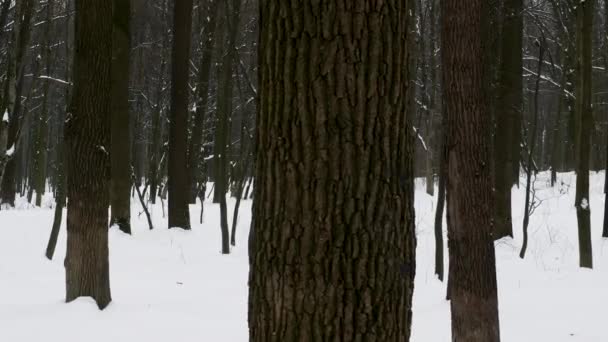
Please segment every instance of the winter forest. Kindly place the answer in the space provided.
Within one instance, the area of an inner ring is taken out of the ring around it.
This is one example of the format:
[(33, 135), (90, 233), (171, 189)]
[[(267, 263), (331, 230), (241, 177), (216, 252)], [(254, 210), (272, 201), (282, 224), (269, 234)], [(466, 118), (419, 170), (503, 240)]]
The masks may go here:
[(608, 0), (0, 0), (0, 342), (214, 341), (225, 342), (357, 341), (402, 342), (607, 342), (608, 290)]

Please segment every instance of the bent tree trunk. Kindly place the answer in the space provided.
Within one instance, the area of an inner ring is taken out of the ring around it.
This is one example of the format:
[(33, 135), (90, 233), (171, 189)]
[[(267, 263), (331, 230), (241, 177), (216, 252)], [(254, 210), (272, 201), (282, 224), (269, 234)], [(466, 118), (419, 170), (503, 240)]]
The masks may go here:
[(448, 248), (450, 253), (449, 288), (452, 323), (452, 341), (481, 342), (496, 342), (500, 341), (498, 314), (497, 285), (494, 246), (492, 234), (493, 205), (492, 182), (490, 172), (490, 137), (487, 133), (490, 127), (484, 95), (484, 54), (482, 42), (482, 26), (483, 0), (443, 0), (442, 5), (442, 46), (444, 101), (447, 121), (448, 144), (447, 215), (449, 234)]
[(250, 290), (249, 315), (250, 341), (407, 341), (410, 335), (412, 294), (415, 269), (415, 248), (413, 194), (413, 130), (406, 118), (408, 78), (408, 1), (397, 0), (348, 2), (347, 9), (340, 7), (341, 1), (318, 2), (307, 0), (299, 3), (306, 8), (284, 11), (272, 1), (261, 1), (260, 102), (257, 120), (257, 142), (252, 231), (250, 238)]
[(108, 152), (110, 146), (111, 84), (112, 39), (112, 2), (92, 0), (76, 0), (75, 33), (74, 81), (71, 109), (66, 120), (65, 140), (67, 151), (68, 173), (67, 192), (68, 196), (67, 225), (67, 250), (65, 262), (66, 274), (66, 301), (70, 302), (81, 296), (89, 296), (95, 300), (101, 310), (111, 302), (109, 276), (108, 245), (108, 223), (110, 158)]

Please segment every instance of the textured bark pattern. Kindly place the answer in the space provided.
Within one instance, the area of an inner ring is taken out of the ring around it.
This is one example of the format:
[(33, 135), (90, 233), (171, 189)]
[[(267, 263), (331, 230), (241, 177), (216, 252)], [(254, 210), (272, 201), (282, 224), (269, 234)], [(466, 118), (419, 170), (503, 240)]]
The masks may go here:
[(130, 0), (113, 0), (113, 13), (112, 86), (112, 111), (111, 144), (111, 224), (117, 224), (120, 230), (126, 233), (131, 234), (130, 215), (131, 165), (129, 146), (130, 140), (129, 85), (130, 24)]
[(76, 1), (74, 79), (73, 94), (71, 108), (66, 119), (65, 141), (67, 150), (69, 179), (67, 189), (68, 198), (67, 223), (67, 251), (65, 260), (66, 276), (66, 298), (68, 302), (82, 296), (89, 296), (94, 298), (101, 309), (105, 308), (111, 300), (109, 281), (108, 238), (108, 222), (110, 159), (109, 153), (110, 137), (111, 77), (110, 73), (112, 56), (112, 3), (108, 1), (88, 0)]
[(172, 52), (171, 118), (170, 123), (168, 181), (169, 200), (168, 209), (168, 217), (169, 228), (175, 228), (190, 229), (190, 224), (188, 198), (189, 191), (188, 184), (187, 157), (187, 130), (189, 91), (188, 86), (189, 77), (190, 39), (192, 24), (192, 13), (193, 1), (189, 0), (175, 1), (174, 10), (174, 38)]
[(415, 267), (415, 250), (412, 158), (413, 154), (412, 129), (406, 118), (408, 78), (408, 1), (399, 0), (377, 1), (308, 0), (288, 1), (262, 0), (260, 4), (261, 13), (260, 80), (260, 103), (257, 120), (256, 180), (250, 248), (250, 299), (249, 322), (250, 341), (409, 341), (411, 320), (411, 300)]
[(495, 239), (513, 235), (511, 211), (511, 189), (514, 182), (518, 181), (520, 153), (520, 131), (523, 99), (522, 60), (523, 6), (523, 0), (508, 0), (504, 2), (502, 38), (502, 53), (497, 92), (496, 111), (496, 132), (494, 150), (495, 173), (494, 184), (496, 197), (495, 216)]
[(490, 137), (487, 133), (490, 121), (484, 96), (484, 53), (482, 45), (482, 0), (463, 1), (459, 0), (443, 0), (442, 5), (443, 24), (442, 44), (444, 103), (447, 118), (448, 140), (447, 145), (448, 153), (447, 210), (448, 215), (450, 264), (449, 293), (451, 299), (452, 337), (453, 342), (499, 342), (497, 291), (494, 246), (492, 236), (493, 199), (490, 169)]
[(576, 21), (577, 25), (576, 32), (577, 55), (576, 62), (576, 105), (575, 109), (576, 117), (576, 144), (578, 151), (576, 155), (576, 171), (577, 175), (575, 204), (577, 211), (580, 263), (580, 267), (593, 268), (591, 229), (590, 216), (589, 181), (589, 164), (591, 144), (592, 112), (592, 33), (594, 10), (594, 0), (586, 0), (579, 3), (576, 10)]

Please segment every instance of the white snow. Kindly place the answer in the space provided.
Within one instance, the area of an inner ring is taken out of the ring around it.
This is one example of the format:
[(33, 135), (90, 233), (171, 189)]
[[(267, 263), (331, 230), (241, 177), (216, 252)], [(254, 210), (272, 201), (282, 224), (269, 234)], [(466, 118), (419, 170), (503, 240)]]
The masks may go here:
[[(46, 208), (33, 210), (20, 199), (17, 209), (0, 211), (0, 341), (21, 342), (55, 341), (70, 342), (164, 342), (168, 341), (191, 342), (239, 342), (248, 340), (247, 319), (247, 279), (248, 275), (247, 238), (251, 213), (251, 201), (242, 202), (237, 235), (237, 245), (228, 256), (220, 255), (219, 207), (206, 202), (204, 224), (198, 224), (200, 206), (191, 206), (192, 231), (168, 230), (159, 204), (151, 208), (156, 230), (149, 231), (139, 203), (135, 198), (132, 203), (133, 237), (127, 236), (113, 227), (110, 231), (110, 259), (113, 303), (101, 313), (91, 299), (81, 299), (71, 304), (64, 304), (64, 284), (65, 226), (61, 231), (54, 261), (47, 261), (43, 255), (52, 222), (51, 198), (45, 198)], [(608, 241), (601, 238), (603, 210), (591, 211), (595, 270), (579, 269), (578, 264), (576, 209), (574, 205), (575, 177), (572, 173), (560, 174), (555, 188), (549, 188), (549, 174), (541, 173), (536, 184), (538, 200), (543, 201), (530, 220), (530, 242), (525, 260), (519, 259), (524, 196), (523, 187), (513, 190), (514, 239), (503, 239), (496, 243), (502, 342), (608, 342), (608, 331), (605, 326), (608, 297)], [(434, 244), (433, 227), (435, 198), (425, 194), (422, 180), (417, 180), (416, 218), (418, 242), (412, 342), (447, 342), (451, 341), (449, 302), (445, 301), (445, 284), (438, 281), (433, 273)], [(603, 209), (603, 172), (591, 175), (590, 200)], [(229, 198), (229, 210), (235, 202)]]
[(12, 156), (14, 153), (15, 149), (15, 145), (14, 144), (5, 152), (6, 156)]
[(7, 109), (6, 109), (3, 115), (2, 121), (5, 122), (9, 122), (9, 114)]
[(585, 210), (587, 210), (589, 207), (589, 203), (587, 199), (588, 198), (583, 198), (581, 202), (581, 208)]

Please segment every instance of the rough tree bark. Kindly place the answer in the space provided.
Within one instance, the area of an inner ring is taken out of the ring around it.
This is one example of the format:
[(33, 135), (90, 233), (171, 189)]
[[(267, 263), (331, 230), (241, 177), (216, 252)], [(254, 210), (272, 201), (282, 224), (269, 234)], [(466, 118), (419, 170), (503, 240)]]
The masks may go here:
[(482, 25), (483, 1), (443, 0), (442, 5), (442, 46), (444, 105), (447, 121), (448, 145), (447, 211), (450, 261), (449, 294), (451, 299), (452, 341), (481, 342), (496, 342), (500, 340), (499, 333), (497, 287), (494, 247), (492, 234), (493, 206), (492, 182), (490, 172), (490, 137), (487, 133), (491, 125), (484, 94), (484, 50), (482, 44)]
[(250, 239), (250, 290), (249, 315), (250, 341), (405, 341), (409, 340), (411, 321), (411, 302), (415, 269), (415, 245), (413, 199), (413, 129), (406, 117), (408, 98), (408, 1), (399, 0), (346, 2), (333, 0), (322, 2), (307, 0), (290, 4), (264, 0), (260, 4), (261, 16), (260, 41), (260, 104), (257, 119), (256, 178), (252, 228)]
[(65, 260), (66, 276), (66, 301), (70, 302), (81, 296), (89, 296), (95, 300), (100, 309), (105, 308), (111, 301), (108, 252), (108, 223), (110, 158), (109, 154), (111, 129), (111, 93), (112, 33), (112, 3), (107, 1), (87, 0), (75, 1), (75, 44), (73, 96), (69, 112), (66, 119), (65, 141), (67, 150), (68, 177), (67, 188), (68, 201), (67, 220), (67, 251)]
[(594, 10), (594, 0), (587, 0), (576, 3), (576, 43), (577, 47), (576, 54), (576, 98), (575, 103), (576, 123), (575, 127), (576, 135), (576, 147), (578, 151), (576, 155), (576, 192), (575, 205), (577, 212), (580, 267), (593, 268), (591, 235), (589, 185), (589, 169), (590, 145), (592, 122), (592, 33)]
[(168, 216), (169, 228), (175, 228), (190, 229), (189, 205), (188, 197), (189, 197), (187, 162), (187, 130), (189, 91), (188, 87), (189, 77), (189, 66), (191, 38), (193, 0), (187, 0), (174, 2), (174, 25), (172, 53), (172, 77), (171, 100), (171, 113), (169, 143), (168, 188), (169, 193)]
[(127, 147), (131, 140), (130, 133), (129, 84), (130, 25), (130, 19), (131, 13), (130, 0), (113, 0), (112, 63), (112, 85), (111, 93), (112, 97), (111, 150), (111, 186), (110, 190), (111, 212), (111, 225), (117, 225), (119, 229), (127, 234), (131, 234), (130, 215), (131, 166), (130, 151)]

